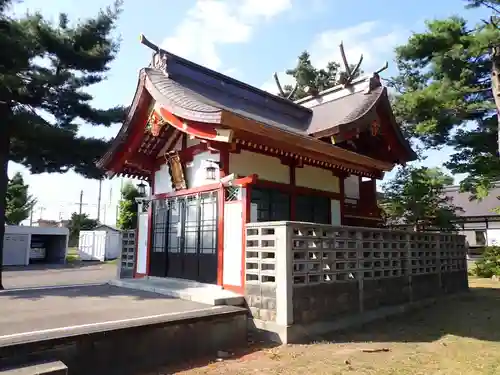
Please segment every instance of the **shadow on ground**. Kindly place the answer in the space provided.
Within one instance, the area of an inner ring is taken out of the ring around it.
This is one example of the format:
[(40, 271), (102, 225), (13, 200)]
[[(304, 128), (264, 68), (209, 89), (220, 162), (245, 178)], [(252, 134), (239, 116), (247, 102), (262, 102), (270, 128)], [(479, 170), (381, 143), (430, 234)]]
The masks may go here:
[(33, 271), (56, 270), (60, 270), (69, 269), (67, 270), (96, 266), (102, 265), (109, 264), (108, 262), (94, 261), (87, 261), (76, 260), (61, 264), (53, 264), (37, 263), (31, 264), (27, 266), (5, 266), (2, 268), (4, 272), (16, 272)]
[(500, 342), (500, 289), (476, 287), (467, 292), (454, 296), (446, 297), (425, 308), (369, 323), (349, 330), (327, 334), (320, 337), (311, 338), (311, 342), (325, 341), (335, 343), (364, 342), (432, 342), (446, 335), (472, 338), (480, 340)]
[[(229, 350), (228, 351), (222, 350), (211, 356), (206, 356), (197, 360), (187, 361), (181, 364), (163, 366), (155, 371), (146, 373), (147, 374), (142, 373), (139, 375), (165, 375), (176, 374), (188, 370), (205, 367), (218, 362), (227, 360), (236, 361), (242, 361), (255, 355), (262, 351), (268, 350), (279, 347), (281, 345), (271, 342), (249, 340), (247, 346), (233, 351)], [(257, 372), (262, 374), (265, 372)]]
[[(500, 320), (498, 316), (500, 309), (500, 283), (498, 288), (486, 288), (476, 287), (467, 292), (454, 296), (445, 297), (428, 307), (401, 315), (373, 322), (348, 330), (326, 334), (319, 337), (311, 337), (310, 341), (304, 342), (305, 346), (299, 345), (294, 349), (289, 349), (291, 353), (297, 352), (301, 356), (306, 356), (309, 352), (316, 362), (322, 358), (315, 355), (331, 357), (351, 348), (356, 352), (360, 352), (363, 347), (378, 350), (386, 348), (393, 348), (395, 343), (408, 343), (413, 344), (420, 343), (429, 344), (437, 341), (446, 336), (454, 336), (498, 343), (500, 339)], [(186, 363), (181, 366), (164, 368), (158, 373), (167, 374), (172, 374), (185, 371), (190, 374), (206, 373), (235, 373), (230, 370), (240, 369), (242, 373), (267, 373), (263, 370), (269, 365), (277, 366), (275, 373), (288, 373), (280, 359), (269, 361), (276, 349), (268, 350), (266, 355), (256, 353), (277, 346), (270, 343), (258, 342), (250, 344), (243, 350), (237, 352), (229, 358), (237, 363), (255, 363), (247, 366), (253, 370), (247, 370), (244, 364), (218, 367), (214, 364), (210, 366), (217, 358), (213, 357), (196, 362)], [(281, 352), (289, 350), (285, 348), (276, 348), (278, 359)], [(303, 373), (298, 370), (293, 374)], [(327, 344), (341, 344), (331, 346)]]

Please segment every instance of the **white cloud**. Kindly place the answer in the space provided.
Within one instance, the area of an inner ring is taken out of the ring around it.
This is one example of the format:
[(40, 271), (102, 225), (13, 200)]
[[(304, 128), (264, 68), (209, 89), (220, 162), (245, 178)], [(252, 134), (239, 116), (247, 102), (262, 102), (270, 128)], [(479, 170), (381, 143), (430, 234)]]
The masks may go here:
[(292, 6), (291, 0), (244, 0), (240, 2), (239, 14), (245, 19), (250, 19), (254, 18), (263, 17), (268, 19), (274, 17), (283, 12), (291, 8)]
[(309, 50), (314, 64), (323, 68), (330, 61), (341, 61), (339, 45), (342, 41), (348, 61), (352, 64), (357, 63), (361, 55), (364, 57), (362, 65), (362, 69), (366, 72), (376, 70), (381, 67), (386, 59), (390, 59), (393, 49), (398, 43), (403, 42), (407, 32), (397, 28), (395, 28), (388, 32), (380, 33), (378, 29), (380, 24), (375, 21), (361, 23), (345, 29), (335, 29), (327, 30), (319, 34), (315, 39)]
[[(361, 23), (354, 26), (342, 29), (334, 29), (326, 30), (316, 35), (312, 43), (307, 49), (311, 56), (311, 60), (314, 66), (321, 68), (325, 67), (329, 61), (335, 61), (341, 63), (341, 59), (339, 45), (342, 40), (347, 59), (351, 65), (358, 62), (362, 53), (363, 59), (361, 69), (366, 73), (376, 70), (383, 66), (386, 60), (392, 60), (392, 55), (394, 47), (403, 42), (407, 38), (409, 31), (394, 27), (388, 32), (380, 32), (380, 22), (374, 21)], [(261, 88), (272, 93), (277, 93), (277, 87), (272, 77), (262, 85)], [(283, 72), (278, 74), (282, 85), (289, 84), (293, 84), (293, 78)], [(290, 63), (288, 67), (293, 67), (296, 63), (296, 61)], [(298, 53), (303, 49), (298, 48)]]
[(183, 57), (191, 59), (203, 65), (213, 69), (218, 69), (221, 65), (221, 60), (217, 52), (218, 45), (245, 43), (251, 39), (254, 28), (261, 22), (270, 19), (287, 10), (291, 7), (291, 0), (197, 0), (184, 19), (176, 29), (173, 35), (164, 40), (162, 47)]

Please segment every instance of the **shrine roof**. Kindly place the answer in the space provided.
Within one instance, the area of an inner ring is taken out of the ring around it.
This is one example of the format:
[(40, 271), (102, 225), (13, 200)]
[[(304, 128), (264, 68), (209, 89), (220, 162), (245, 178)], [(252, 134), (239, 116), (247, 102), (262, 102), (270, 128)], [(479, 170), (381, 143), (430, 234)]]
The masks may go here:
[[(313, 97), (305, 98), (295, 102), (259, 89), (207, 68), (159, 48), (143, 38), (142, 42), (155, 51), (149, 67), (141, 69), (137, 89), (126, 120), (107, 153), (97, 162), (98, 166), (105, 169), (117, 152), (126, 149), (134, 123), (143, 121), (147, 116), (151, 103), (157, 103), (166, 110), (179, 118), (194, 122), (227, 125), (223, 123), (223, 114), (229, 112), (263, 125), (284, 131), (291, 135), (316, 139), (338, 133), (360, 125), (369, 126), (370, 120), (375, 114), (375, 108), (380, 104), (388, 108), (393, 123), (395, 124), (387, 94), (387, 89), (369, 77), (351, 81), (346, 85), (338, 86), (324, 91)], [(398, 127), (395, 125), (400, 141), (414, 154)], [(338, 148), (334, 144), (328, 146)]]
[(322, 138), (346, 132), (356, 128), (363, 130), (369, 127), (372, 121), (377, 120), (378, 108), (383, 108), (393, 129), (399, 141), (407, 152), (409, 160), (415, 160), (417, 156), (404, 136), (394, 117), (388, 95), (387, 88), (381, 84), (378, 74), (361, 77), (354, 81), (348, 86), (339, 85), (321, 92), (315, 96), (311, 96), (295, 102), (313, 109), (313, 116), (307, 130), (308, 134), (316, 138)]
[(371, 117), (375, 118), (375, 108), (380, 101), (385, 99), (386, 95), (386, 88), (380, 85), (369, 93), (357, 92), (329, 101), (321, 103), (316, 106), (312, 107), (313, 113), (312, 120), (308, 128), (308, 133), (313, 136), (318, 137), (328, 136), (349, 130), (359, 124), (360, 121), (367, 119), (367, 117)]
[(220, 123), (222, 111), (225, 110), (255, 121), (294, 132), (304, 134), (312, 116), (312, 110), (280, 97), (276, 96), (190, 62), (194, 66), (188, 66), (187, 61), (170, 53), (166, 58), (166, 70), (162, 70), (151, 68), (144, 69), (146, 87), (156, 101), (178, 116), (189, 120), (210, 123)]

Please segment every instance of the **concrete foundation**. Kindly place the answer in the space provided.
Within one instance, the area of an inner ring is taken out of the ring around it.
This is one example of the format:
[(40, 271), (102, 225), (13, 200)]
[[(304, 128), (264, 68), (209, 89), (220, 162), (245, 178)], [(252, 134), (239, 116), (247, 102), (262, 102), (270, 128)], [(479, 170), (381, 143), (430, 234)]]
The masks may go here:
[(241, 307), (204, 305), (199, 303), (169, 298), (158, 294), (105, 285), (50, 289), (22, 290), (7, 291), (0, 295), (0, 370), (21, 368), (51, 361), (62, 361), (68, 368), (68, 375), (133, 375), (154, 373), (160, 366), (174, 364), (208, 355), (215, 356), (218, 351), (232, 351), (247, 345), (247, 310)]

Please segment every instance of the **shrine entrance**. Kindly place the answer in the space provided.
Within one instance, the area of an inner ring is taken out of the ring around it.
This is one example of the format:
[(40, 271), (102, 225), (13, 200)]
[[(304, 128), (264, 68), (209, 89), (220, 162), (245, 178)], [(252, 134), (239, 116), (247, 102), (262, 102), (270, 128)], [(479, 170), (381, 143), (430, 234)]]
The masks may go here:
[(158, 199), (152, 202), (153, 214), (150, 253), (150, 276), (181, 278), (206, 283), (217, 284), (217, 204), (218, 199), (217, 190), (212, 192), (204, 193), (175, 198)]

